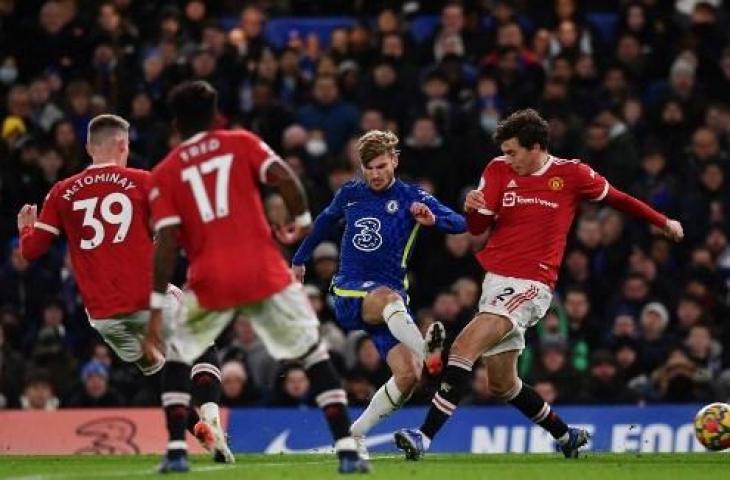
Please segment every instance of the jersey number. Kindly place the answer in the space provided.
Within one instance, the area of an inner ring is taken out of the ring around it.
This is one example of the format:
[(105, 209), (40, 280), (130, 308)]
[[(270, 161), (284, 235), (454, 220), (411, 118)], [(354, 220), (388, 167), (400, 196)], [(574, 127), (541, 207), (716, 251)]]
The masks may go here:
[[(105, 222), (112, 225), (120, 225), (116, 233), (113, 238), (112, 243), (118, 243), (123, 242), (127, 235), (132, 221), (132, 204), (128, 196), (122, 193), (116, 192), (104, 197), (101, 201), (99, 212), (101, 219)], [(96, 248), (101, 245), (105, 237), (105, 231), (104, 224), (95, 216), (96, 208), (99, 198), (95, 197), (73, 202), (73, 211), (84, 210), (84, 216), (81, 224), (86, 227), (90, 227), (93, 231), (93, 237), (90, 239), (81, 239), (80, 244), (80, 248), (84, 250), (90, 250)], [(112, 211), (113, 208), (119, 212), (117, 214)]]
[[(229, 212), (229, 189), (230, 171), (234, 154), (227, 154), (214, 157), (198, 165), (189, 167), (181, 171), (183, 181), (188, 182), (191, 188), (196, 205), (204, 223), (210, 222), (217, 218), (222, 218), (228, 216)], [(203, 175), (211, 174), (216, 171), (215, 192), (215, 211), (207, 192), (203, 179)]]

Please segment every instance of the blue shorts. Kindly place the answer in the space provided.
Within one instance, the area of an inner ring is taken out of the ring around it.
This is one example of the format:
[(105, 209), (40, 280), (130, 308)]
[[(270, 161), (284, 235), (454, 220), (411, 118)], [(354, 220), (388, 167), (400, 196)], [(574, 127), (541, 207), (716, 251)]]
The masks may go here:
[[(347, 331), (361, 330), (367, 332), (382, 358), (386, 359), (388, 352), (395, 346), (400, 343), (392, 334), (385, 324), (377, 325), (370, 325), (362, 320), (362, 302), (368, 292), (384, 285), (371, 282), (359, 282), (355, 284), (349, 282), (342, 286), (333, 287), (335, 316), (339, 325)], [(404, 292), (398, 292), (404, 298)]]

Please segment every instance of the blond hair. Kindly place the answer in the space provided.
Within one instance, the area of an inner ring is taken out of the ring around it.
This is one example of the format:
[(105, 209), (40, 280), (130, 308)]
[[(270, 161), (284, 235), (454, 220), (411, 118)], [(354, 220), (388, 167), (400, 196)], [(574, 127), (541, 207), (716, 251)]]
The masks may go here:
[(382, 155), (387, 154), (398, 155), (396, 147), (399, 141), (398, 137), (393, 133), (389, 131), (376, 130), (372, 130), (359, 137), (357, 144), (357, 148), (361, 163), (365, 166), (374, 159)]

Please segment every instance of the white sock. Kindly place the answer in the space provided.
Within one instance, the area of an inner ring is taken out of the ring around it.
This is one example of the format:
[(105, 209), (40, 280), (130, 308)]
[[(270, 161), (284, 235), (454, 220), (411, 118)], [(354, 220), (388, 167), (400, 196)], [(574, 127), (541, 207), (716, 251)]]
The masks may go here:
[(408, 312), (403, 300), (399, 299), (386, 305), (383, 311), (383, 317), (389, 329), (395, 338), (412, 350), (419, 358), (423, 358), (425, 349), (425, 341), (420, 331)]
[(400, 406), (404, 396), (399, 390), (392, 376), (385, 384), (380, 387), (374, 395), (369, 404), (357, 420), (354, 421), (351, 427), (351, 431), (354, 436), (360, 437), (364, 436), (378, 423), (388, 416)]
[(208, 402), (200, 406), (200, 416), (202, 421), (211, 425), (220, 426), (219, 413), (219, 407), (216, 403), (212, 402)]
[(569, 440), (569, 432), (566, 432), (564, 435), (557, 439), (557, 442), (561, 445), (565, 445)]
[(431, 443), (431, 439), (422, 432), (419, 430), (418, 430), (421, 434), (422, 435), (422, 439), (424, 450), (428, 450), (430, 446)]

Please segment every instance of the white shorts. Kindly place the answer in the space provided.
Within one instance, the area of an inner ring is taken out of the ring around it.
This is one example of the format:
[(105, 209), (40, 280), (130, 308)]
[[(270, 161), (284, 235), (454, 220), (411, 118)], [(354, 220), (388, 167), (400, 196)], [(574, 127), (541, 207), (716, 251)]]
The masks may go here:
[[(106, 319), (94, 319), (89, 317), (90, 324), (95, 328), (110, 347), (123, 361), (133, 363), (139, 361), (143, 355), (142, 345), (150, 315), (149, 310), (142, 310), (124, 316)], [(182, 305), (182, 291), (173, 285), (169, 285), (163, 310), (163, 338), (167, 338), (171, 332), (171, 326), (179, 315)]]
[(167, 343), (166, 359), (190, 363), (194, 362), (223, 331), (237, 313), (245, 314), (251, 322), (253, 329), (275, 359), (296, 359), (306, 354), (319, 341), (319, 322), (300, 283), (294, 282), (283, 290), (264, 300), (254, 303), (219, 311), (206, 310), (199, 305), (196, 295), (191, 291), (184, 291), (183, 307), (173, 325), (173, 331)]
[(509, 351), (517, 350), (521, 352), (525, 347), (525, 341), (524, 336), (526, 329), (536, 324), (546, 314), (552, 299), (552, 291), (547, 285), (536, 281), (503, 276), (492, 273), (487, 273), (484, 278), (479, 306), (479, 313), (489, 313), (509, 318), (514, 328), (495, 345), (484, 353), (484, 356), (490, 356)]

